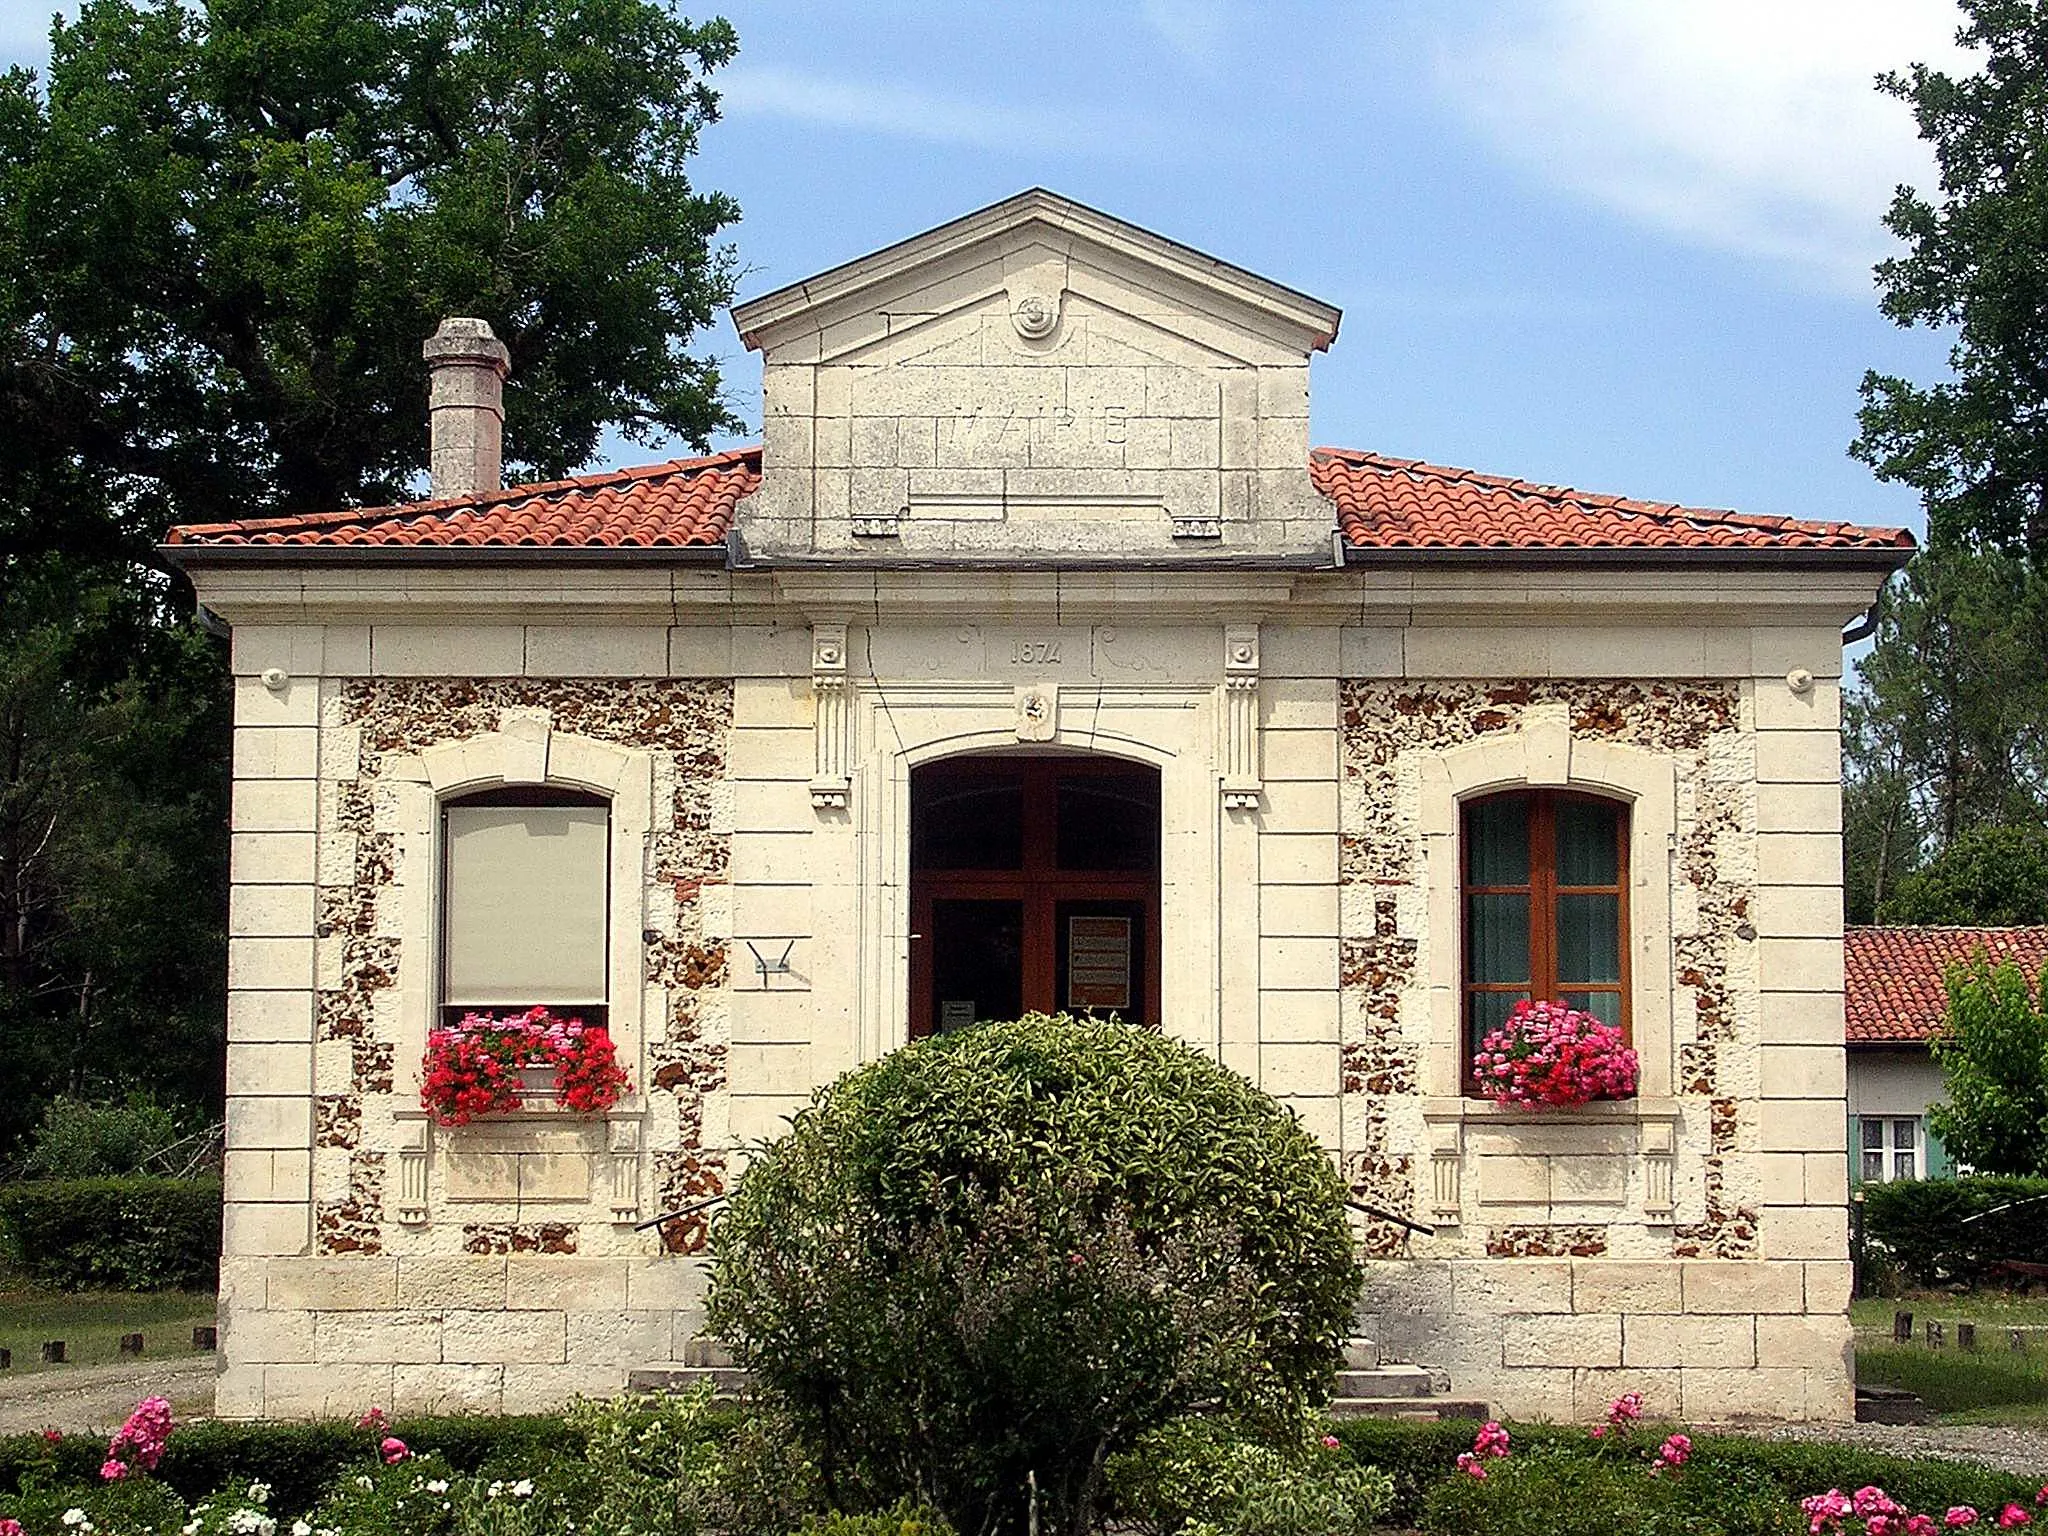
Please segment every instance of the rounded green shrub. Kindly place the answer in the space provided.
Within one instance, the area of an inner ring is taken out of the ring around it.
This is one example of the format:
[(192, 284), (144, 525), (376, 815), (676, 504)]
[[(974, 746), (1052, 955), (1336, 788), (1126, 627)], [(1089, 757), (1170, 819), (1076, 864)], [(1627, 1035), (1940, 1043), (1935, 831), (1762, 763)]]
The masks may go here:
[(1222, 1410), (1249, 1424), (1291, 1425), (1326, 1392), (1360, 1288), (1341, 1187), (1328, 1156), (1277, 1102), (1195, 1050), (1131, 1025), (1035, 1015), (919, 1041), (820, 1090), (782, 1139), (758, 1151), (716, 1229), (711, 1321), (762, 1387), (781, 1398), (814, 1451), (827, 1499), (840, 1508), (879, 1508), (907, 1495), (929, 1501), (965, 1536), (1025, 1526), (1035, 1506), (1041, 1530), (1080, 1533), (1092, 1523), (1106, 1459), (1177, 1414)]

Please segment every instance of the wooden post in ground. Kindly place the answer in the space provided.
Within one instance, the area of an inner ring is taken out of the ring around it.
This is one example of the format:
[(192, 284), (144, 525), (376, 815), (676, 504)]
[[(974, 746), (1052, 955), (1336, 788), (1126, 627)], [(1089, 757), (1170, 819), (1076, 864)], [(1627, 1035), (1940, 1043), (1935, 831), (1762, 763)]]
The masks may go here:
[(1956, 1329), (1956, 1343), (1959, 1350), (1973, 1351), (1977, 1348), (1975, 1325), (1970, 1321), (1958, 1321)]
[(1925, 1342), (1930, 1349), (1939, 1350), (1945, 1347), (1945, 1325), (1941, 1322), (1929, 1319), (1924, 1323)]
[(6, 1370), (11, 1369), (12, 1360), (11, 1349), (5, 1348), (0, 1348), (0, 1370)]
[(2027, 1341), (2023, 1329), (2013, 1328), (2009, 1331), (2009, 1348), (2012, 1353), (2024, 1355), (2027, 1351)]
[(47, 1364), (57, 1364), (64, 1363), (66, 1359), (66, 1346), (63, 1340), (43, 1342), (40, 1349), (41, 1362)]
[(217, 1328), (213, 1325), (194, 1326), (192, 1333), (192, 1349), (199, 1351), (214, 1351), (217, 1347)]
[(1914, 1315), (1908, 1311), (1895, 1311), (1893, 1341), (1902, 1344), (1912, 1343), (1914, 1334)]
[(141, 1356), (144, 1351), (144, 1337), (141, 1332), (123, 1334), (119, 1339), (118, 1352), (123, 1356)]

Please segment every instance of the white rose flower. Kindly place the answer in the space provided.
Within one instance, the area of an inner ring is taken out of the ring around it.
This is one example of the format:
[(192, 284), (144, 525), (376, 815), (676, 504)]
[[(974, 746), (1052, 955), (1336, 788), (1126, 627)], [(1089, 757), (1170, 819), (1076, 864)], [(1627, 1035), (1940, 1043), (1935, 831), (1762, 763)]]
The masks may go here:
[(450, 1486), (449, 1481), (445, 1479), (435, 1479), (425, 1483), (426, 1491), (437, 1494), (446, 1493)]
[(363, 1489), (368, 1490), (374, 1488), (374, 1481), (369, 1475), (358, 1475), (355, 1481), (357, 1486)]
[(530, 1479), (521, 1479), (512, 1485), (511, 1491), (515, 1497), (524, 1498), (531, 1496), (534, 1490), (534, 1485)]
[(291, 1529), (291, 1536), (313, 1536), (313, 1528), (310, 1522), (301, 1518), (294, 1521)]
[(196, 1517), (181, 1527), (181, 1536), (195, 1536), (201, 1528), (202, 1520)]
[(87, 1524), (87, 1517), (82, 1508), (75, 1506), (66, 1510), (62, 1516), (62, 1523), (67, 1526), (77, 1526)]

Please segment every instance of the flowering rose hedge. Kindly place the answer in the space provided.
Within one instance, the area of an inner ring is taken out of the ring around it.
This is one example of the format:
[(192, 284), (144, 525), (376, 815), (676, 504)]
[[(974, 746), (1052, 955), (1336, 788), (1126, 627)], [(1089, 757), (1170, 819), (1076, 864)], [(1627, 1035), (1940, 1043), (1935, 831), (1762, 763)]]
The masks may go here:
[(1473, 1058), (1472, 1069), (1477, 1091), (1496, 1102), (1536, 1107), (1572, 1107), (1598, 1099), (1628, 1098), (1636, 1092), (1639, 1064), (1636, 1052), (1625, 1044), (1621, 1031), (1591, 1015), (1554, 1001), (1518, 1001), (1506, 1022), (1485, 1037)]
[[(118, 1436), (128, 1475), (103, 1480), (109, 1440), (91, 1434), (0, 1437), (0, 1536), (531, 1536), (535, 1533), (634, 1529), (650, 1536), (785, 1536), (800, 1529), (820, 1536), (949, 1536), (928, 1509), (903, 1518), (829, 1518), (815, 1470), (794, 1456), (788, 1428), (767, 1408), (688, 1398), (583, 1405), (563, 1415), (389, 1419), (381, 1413), (317, 1424), (165, 1424), (162, 1408), (144, 1402)], [(1150, 1472), (1135, 1507), (1119, 1499), (1116, 1517), (1144, 1536), (1182, 1529), (1191, 1492), (1213, 1505), (1217, 1473), (1230, 1473), (1228, 1504), (1186, 1528), (1203, 1536), (1331, 1536), (1374, 1486), (1394, 1488), (1386, 1524), (1419, 1525), (1446, 1536), (1626, 1536), (1680, 1531), (1695, 1536), (1939, 1536), (1958, 1530), (2030, 1530), (2048, 1522), (2039, 1483), (1968, 1463), (1877, 1455), (1851, 1446), (1698, 1436), (1647, 1424), (1641, 1401), (1626, 1394), (1595, 1428), (1349, 1421), (1333, 1425), (1300, 1451), (1306, 1466), (1330, 1456), (1337, 1499), (1304, 1497), (1299, 1477), (1264, 1500), (1250, 1497), (1261, 1456), (1154, 1457)], [(159, 1458), (154, 1473), (138, 1469), (136, 1431)], [(1374, 1484), (1345, 1481), (1347, 1467)]]
[(511, 1015), (468, 1013), (457, 1022), (430, 1031), (422, 1072), (421, 1102), (436, 1123), (458, 1127), (478, 1117), (517, 1111), (525, 1100), (524, 1070), (535, 1067), (553, 1070), (553, 1097), (561, 1106), (579, 1113), (599, 1113), (612, 1108), (631, 1087), (607, 1030), (575, 1018), (559, 1018), (542, 1007)]

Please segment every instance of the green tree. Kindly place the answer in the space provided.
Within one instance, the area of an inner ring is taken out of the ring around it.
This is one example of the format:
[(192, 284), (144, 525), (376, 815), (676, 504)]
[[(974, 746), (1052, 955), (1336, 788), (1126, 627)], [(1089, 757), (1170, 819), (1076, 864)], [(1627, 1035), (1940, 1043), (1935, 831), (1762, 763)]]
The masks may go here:
[(447, 313), (484, 316), (512, 349), (505, 450), (516, 471), (555, 476), (592, 458), (604, 430), (701, 446), (734, 425), (715, 362), (689, 348), (731, 294), (735, 258), (718, 242), (737, 206), (692, 184), (687, 166), (717, 105), (707, 78), (737, 47), (723, 20), (694, 24), (648, 0), (86, 0), (75, 22), (54, 24), (48, 77), (17, 69), (0, 76), (0, 1031), (15, 1091), (0, 1108), (0, 1145), (51, 1091), (97, 1092), (172, 1074), (165, 1091), (218, 1098), (225, 904), (227, 716), (223, 647), (195, 624), (189, 589), (157, 562), (153, 547), (170, 524), (400, 500), (418, 486), (426, 448), (420, 344)]
[(1954, 331), (1950, 379), (1926, 386), (1871, 371), (1863, 381), (1860, 432), (1851, 450), (1885, 479), (1909, 485), (1922, 494), (1936, 538), (1970, 539), (2048, 557), (2048, 362), (2048, 248), (2048, 7), (2039, 0), (1960, 0), (1964, 21), (1958, 39), (1975, 51), (1976, 71), (1955, 75), (1921, 65), (1881, 77), (1880, 88), (1910, 104), (1921, 136), (1935, 151), (1939, 186), (1932, 196), (1900, 187), (1884, 221), (1907, 249), (1876, 268), (1883, 312), (1897, 324)]
[(1192, 1048), (1129, 1024), (1037, 1016), (919, 1041), (822, 1089), (782, 1139), (757, 1153), (717, 1228), (710, 1320), (813, 1446), (829, 1498), (843, 1507), (881, 1507), (906, 1494), (933, 1502), (965, 1536), (1038, 1527), (1067, 1536), (1091, 1531), (1107, 1459), (1179, 1412), (1224, 1413), (1252, 1423), (1299, 1427), (1305, 1409), (1325, 1396), (1360, 1286), (1339, 1181), (1327, 1155), (1280, 1105)]
[(1868, 921), (1891, 903), (1900, 881), (1971, 833), (1998, 828), (2036, 828), (2048, 823), (2048, 573), (2021, 559), (1938, 542), (1920, 553), (1880, 597), (1876, 642), (1858, 669), (1858, 686), (1844, 698), (1844, 822), (1846, 901), (1851, 920)]
[(1944, 1075), (1945, 1101), (1930, 1110), (1930, 1126), (1956, 1160), (1980, 1174), (2029, 1176), (2048, 1174), (2048, 967), (2033, 981), (2010, 960), (1994, 967), (1980, 951), (1968, 965), (1952, 968), (1947, 979), (1949, 1002), (1945, 1023), (1932, 1042), (1932, 1052)]
[(1903, 875), (1878, 911), (1879, 921), (1892, 924), (2009, 926), (2048, 923), (2048, 829), (1993, 826), (1968, 831), (1921, 868)]

